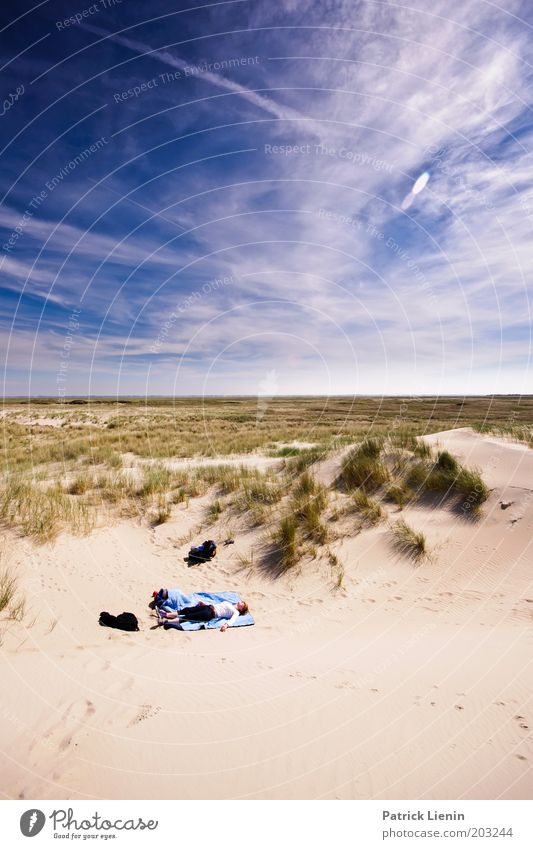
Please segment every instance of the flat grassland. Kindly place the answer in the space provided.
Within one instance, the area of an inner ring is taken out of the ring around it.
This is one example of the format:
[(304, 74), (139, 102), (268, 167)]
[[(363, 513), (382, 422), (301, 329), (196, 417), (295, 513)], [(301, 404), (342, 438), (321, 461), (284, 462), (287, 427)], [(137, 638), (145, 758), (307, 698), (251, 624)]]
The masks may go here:
[[(112, 506), (121, 515), (145, 515), (155, 521), (169, 519), (172, 504), (198, 496), (215, 483), (237, 491), (247, 476), (271, 482), (275, 464), (268, 459), (285, 458), (286, 462), (277, 466), (278, 496), (262, 500), (258, 493), (256, 515), (287, 493), (295, 474), (343, 447), (374, 437), (391, 449), (414, 449), (416, 436), (468, 426), (478, 431), (505, 434), (531, 445), (533, 438), (533, 397), (499, 396), (494, 397), (321, 398), (317, 397), (246, 398), (106, 399), (57, 399), (6, 400), (2, 412), (2, 429), (0, 487), (0, 520), (37, 540), (47, 541), (63, 528), (82, 533), (89, 532), (97, 520), (95, 508)], [(407, 492), (396, 458), (393, 478)], [(201, 458), (224, 461), (200, 467), (194, 463)], [(229, 482), (228, 457), (234, 462), (233, 481)]]
[(54, 461), (68, 461), (83, 458), (107, 461), (116, 453), (131, 452), (141, 457), (170, 457), (212, 456), (248, 452), (280, 442), (300, 441), (320, 443), (338, 440), (348, 443), (365, 437), (404, 431), (418, 435), (467, 426), (477, 430), (507, 433), (528, 442), (533, 437), (533, 396), (491, 396), (487, 397), (360, 397), (190, 398), (162, 399), (70, 399), (58, 404), (57, 399), (5, 400), (3, 410), (2, 464), (9, 471)]

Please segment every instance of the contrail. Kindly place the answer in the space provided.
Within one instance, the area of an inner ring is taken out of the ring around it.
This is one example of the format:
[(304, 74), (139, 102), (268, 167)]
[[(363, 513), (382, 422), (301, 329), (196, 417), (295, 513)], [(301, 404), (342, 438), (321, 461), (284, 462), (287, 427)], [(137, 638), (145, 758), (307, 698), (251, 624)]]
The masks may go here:
[[(282, 106), (269, 97), (259, 94), (229, 79), (211, 71), (203, 70), (197, 77), (218, 87), (235, 93), (269, 114), (281, 120), (295, 120), (301, 123), (307, 131), (320, 138), (323, 129), (314, 120), (289, 107)], [(112, 34), (88, 24), (82, 24), (83, 28), (102, 36), (133, 51), (139, 55), (148, 55), (173, 68), (183, 71), (187, 68), (194, 67), (194, 63), (189, 63), (180, 58), (166, 51), (154, 49), (141, 42), (117, 35)]]

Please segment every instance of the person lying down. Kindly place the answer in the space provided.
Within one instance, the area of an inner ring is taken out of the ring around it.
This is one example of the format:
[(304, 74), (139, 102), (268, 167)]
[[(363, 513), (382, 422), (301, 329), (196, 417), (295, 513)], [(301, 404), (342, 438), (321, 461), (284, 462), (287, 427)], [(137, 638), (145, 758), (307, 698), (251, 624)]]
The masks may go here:
[[(224, 632), (229, 627), (241, 624), (253, 624), (253, 619), (249, 614), (249, 609), (247, 603), (239, 598), (236, 593), (195, 593), (191, 595), (185, 595), (179, 590), (162, 590), (153, 593), (153, 605), (157, 611), (159, 624), (169, 627), (178, 627), (183, 623), (189, 623), (189, 627), (203, 627), (218, 628)], [(240, 617), (247, 616), (246, 620), (239, 621)]]
[(220, 629), (223, 633), (227, 628), (232, 626), (240, 616), (248, 613), (248, 604), (244, 601), (238, 601), (235, 605), (228, 601), (223, 601), (217, 604), (209, 604), (205, 602), (199, 601), (196, 605), (183, 608), (175, 612), (168, 612), (164, 610), (159, 610), (159, 617), (162, 624), (172, 620), (196, 622), (207, 622), (216, 619), (226, 620), (220, 625)]

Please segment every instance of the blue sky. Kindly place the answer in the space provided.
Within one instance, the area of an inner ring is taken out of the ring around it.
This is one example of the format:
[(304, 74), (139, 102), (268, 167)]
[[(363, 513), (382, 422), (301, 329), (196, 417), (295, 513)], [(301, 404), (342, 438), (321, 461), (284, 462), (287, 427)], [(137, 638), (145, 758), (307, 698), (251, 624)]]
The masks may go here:
[(104, 0), (71, 3), (47, 1), (2, 12), (1, 79), (0, 333), (5, 353), (3, 394), (409, 394), (531, 393), (531, 283), (533, 212), (532, 166), (533, 114), (531, 107), (533, 10), (529, 2), (450, 2), (413, 0), (408, 4), (346, 0), (241, 0), (190, 7), (187, 3)]

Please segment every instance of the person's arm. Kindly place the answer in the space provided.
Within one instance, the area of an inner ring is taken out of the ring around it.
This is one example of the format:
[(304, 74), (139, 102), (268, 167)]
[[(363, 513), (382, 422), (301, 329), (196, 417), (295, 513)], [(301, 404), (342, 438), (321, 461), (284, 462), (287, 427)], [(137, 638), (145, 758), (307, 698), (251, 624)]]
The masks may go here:
[(219, 630), (224, 631), (229, 627), (231, 627), (236, 620), (237, 620), (240, 615), (240, 614), (239, 610), (235, 607), (232, 615), (230, 619), (224, 622), (224, 623)]

